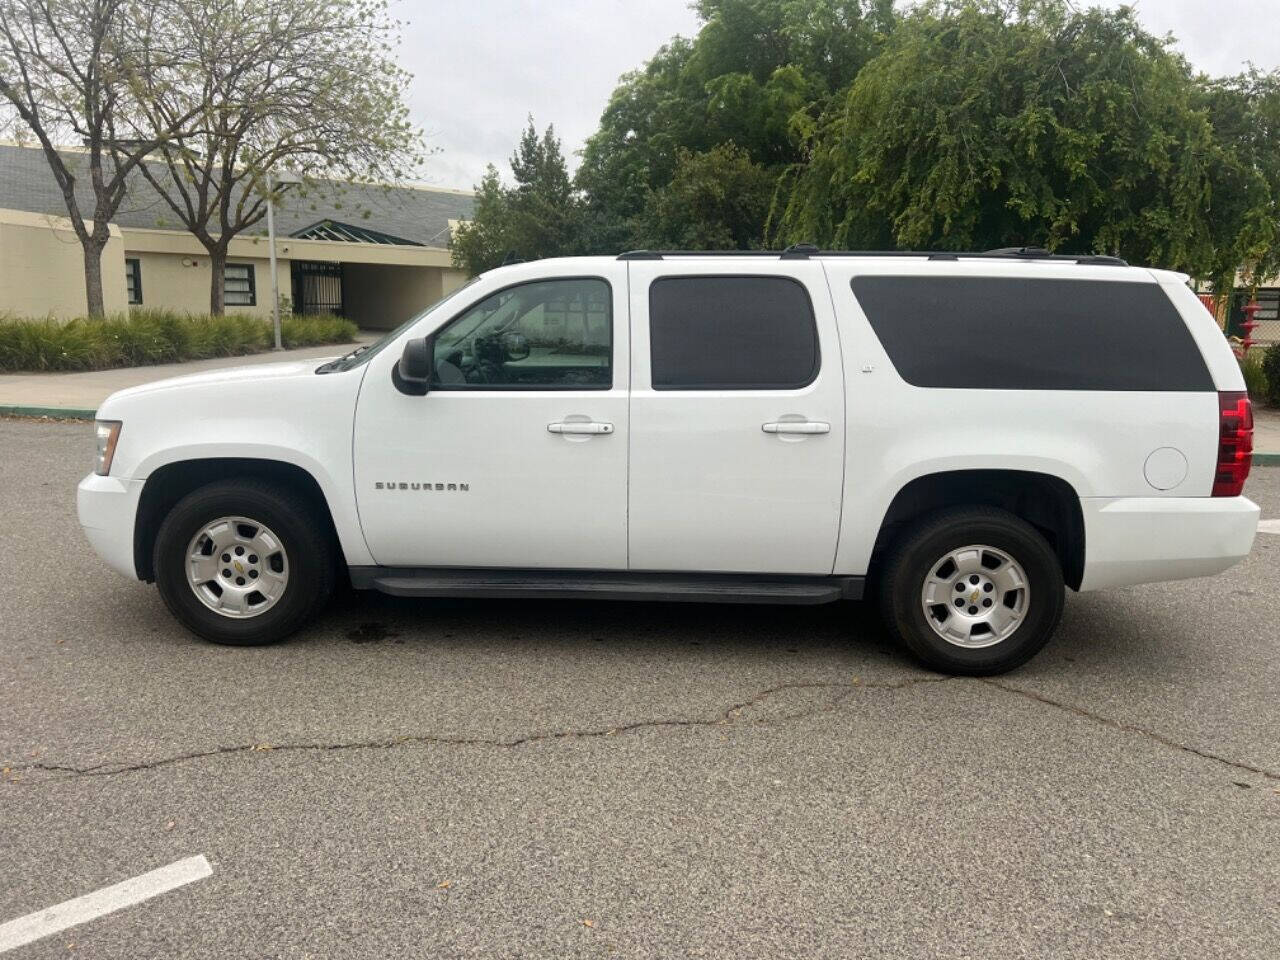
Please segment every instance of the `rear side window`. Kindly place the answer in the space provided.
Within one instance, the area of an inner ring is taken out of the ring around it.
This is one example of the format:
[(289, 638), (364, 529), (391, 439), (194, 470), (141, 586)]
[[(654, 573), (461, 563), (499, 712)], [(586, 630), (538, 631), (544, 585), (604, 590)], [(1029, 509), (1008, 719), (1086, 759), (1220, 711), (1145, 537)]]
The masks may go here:
[(700, 389), (796, 389), (811, 383), (818, 373), (819, 347), (813, 308), (806, 287), (792, 278), (756, 276), (695, 276), (659, 278), (650, 285), (650, 344), (652, 385), (655, 390)]
[(1215, 386), (1192, 336), (1173, 304), (1156, 283), (1057, 279), (1009, 278), (858, 276), (851, 281), (853, 292), (899, 374), (914, 386), (948, 388), (1127, 391), (1212, 391)]

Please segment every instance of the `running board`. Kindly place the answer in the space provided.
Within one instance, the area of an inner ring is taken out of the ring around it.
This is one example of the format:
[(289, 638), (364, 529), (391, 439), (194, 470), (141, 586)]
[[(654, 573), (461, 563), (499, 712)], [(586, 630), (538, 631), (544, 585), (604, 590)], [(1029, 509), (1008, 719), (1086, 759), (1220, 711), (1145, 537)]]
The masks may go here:
[(371, 589), (395, 596), (628, 600), (725, 603), (795, 604), (810, 605), (863, 597), (864, 578), (851, 576), (769, 576), (749, 574), (636, 573), (603, 571), (525, 570), (478, 568), (395, 568), (366, 566), (349, 568), (352, 585), (358, 589)]

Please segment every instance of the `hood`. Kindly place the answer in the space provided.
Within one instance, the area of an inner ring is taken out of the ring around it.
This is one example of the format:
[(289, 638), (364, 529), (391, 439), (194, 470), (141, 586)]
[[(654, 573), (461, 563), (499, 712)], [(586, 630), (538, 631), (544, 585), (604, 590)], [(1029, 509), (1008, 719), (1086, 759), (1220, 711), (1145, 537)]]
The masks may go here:
[(303, 376), (314, 376), (316, 368), (338, 356), (332, 357), (319, 357), (218, 369), (162, 379), (124, 389), (112, 394), (104, 403), (104, 407), (113, 401), (130, 399), (164, 391), (200, 388), (235, 383), (244, 384), (260, 381), (278, 380)]

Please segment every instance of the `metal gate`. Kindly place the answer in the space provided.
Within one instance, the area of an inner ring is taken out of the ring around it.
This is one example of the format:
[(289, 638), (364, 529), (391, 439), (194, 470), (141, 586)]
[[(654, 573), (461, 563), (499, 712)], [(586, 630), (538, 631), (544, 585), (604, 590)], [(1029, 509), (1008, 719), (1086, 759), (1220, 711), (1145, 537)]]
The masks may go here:
[(343, 271), (341, 263), (307, 261), (292, 261), (293, 313), (298, 314), (323, 314), (344, 315), (343, 284)]

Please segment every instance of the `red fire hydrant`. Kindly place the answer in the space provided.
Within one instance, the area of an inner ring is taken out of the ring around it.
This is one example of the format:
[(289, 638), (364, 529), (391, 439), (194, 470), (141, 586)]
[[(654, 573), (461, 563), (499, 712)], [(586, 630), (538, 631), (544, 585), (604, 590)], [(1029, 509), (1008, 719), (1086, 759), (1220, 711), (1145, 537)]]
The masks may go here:
[(1241, 324), (1244, 334), (1242, 342), (1242, 354), (1247, 354), (1248, 349), (1257, 342), (1252, 337), (1253, 332), (1261, 322), (1256, 319), (1256, 315), (1261, 309), (1261, 305), (1254, 299), (1243, 308), (1244, 318)]

